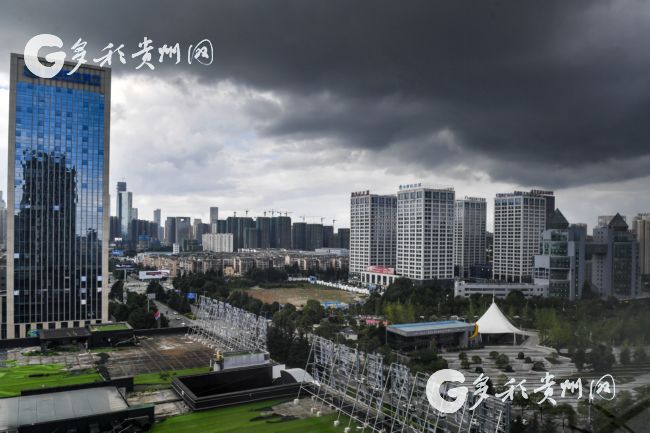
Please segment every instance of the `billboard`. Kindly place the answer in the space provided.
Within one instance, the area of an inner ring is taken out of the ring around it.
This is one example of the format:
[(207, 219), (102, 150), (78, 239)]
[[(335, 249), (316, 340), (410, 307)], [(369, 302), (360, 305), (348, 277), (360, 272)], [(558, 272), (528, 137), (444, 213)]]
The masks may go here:
[(111, 255), (114, 257), (123, 257), (124, 255), (124, 250), (119, 249), (115, 249), (111, 251)]
[(170, 277), (170, 271), (168, 270), (157, 270), (155, 271), (140, 271), (139, 274), (139, 279), (142, 281), (147, 280), (162, 279), (166, 279)]
[(395, 272), (394, 268), (381, 266), (369, 266), (366, 268), (366, 272), (373, 273), (382, 274), (393, 275), (396, 273)]

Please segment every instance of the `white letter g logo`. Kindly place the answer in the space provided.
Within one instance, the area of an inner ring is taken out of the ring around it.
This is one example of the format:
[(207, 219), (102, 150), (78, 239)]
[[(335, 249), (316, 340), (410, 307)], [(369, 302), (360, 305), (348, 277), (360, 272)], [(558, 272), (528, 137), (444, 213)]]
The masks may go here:
[(28, 69), (35, 75), (42, 78), (51, 78), (58, 74), (61, 70), (66, 56), (65, 52), (59, 51), (45, 55), (45, 59), (49, 62), (53, 62), (53, 66), (48, 66), (41, 63), (38, 58), (39, 50), (43, 47), (51, 47), (62, 48), (63, 42), (59, 37), (51, 34), (39, 34), (30, 39), (25, 46), (24, 53), (25, 63)]
[(467, 387), (459, 387), (450, 389), (447, 394), (455, 400), (449, 402), (443, 398), (440, 392), (440, 388), (444, 382), (455, 382), (464, 383), (465, 379), (464, 375), (459, 371), (451, 369), (443, 369), (432, 374), (427, 383), (426, 390), (427, 399), (433, 408), (443, 413), (455, 413), (463, 406), (466, 400), (468, 392)]

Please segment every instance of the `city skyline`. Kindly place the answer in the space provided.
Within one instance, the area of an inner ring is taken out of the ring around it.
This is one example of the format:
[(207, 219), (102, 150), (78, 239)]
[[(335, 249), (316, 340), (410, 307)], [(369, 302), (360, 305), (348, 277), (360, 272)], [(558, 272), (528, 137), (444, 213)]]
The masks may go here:
[[(28, 38), (47, 31), (60, 36), (68, 49), (80, 37), (87, 39), (91, 60), (110, 42), (125, 43), (129, 54), (146, 35), (158, 46), (163, 43), (194, 43), (197, 37), (207, 37), (214, 43), (216, 60), (212, 66), (160, 65), (154, 71), (113, 63), (111, 193), (117, 180), (127, 179), (141, 218), (150, 218), (154, 209), (161, 208), (164, 216), (189, 215), (209, 221), (209, 206), (219, 206), (222, 215), (232, 215), (233, 211), (277, 209), (291, 211), (294, 219), (301, 215), (319, 215), (349, 226), (349, 192), (369, 189), (380, 194), (392, 194), (398, 185), (413, 182), (453, 185), (458, 197), (473, 196), (487, 198), (487, 229), (493, 231), (493, 196), (513, 190), (553, 189), (568, 220), (594, 226), (599, 214), (635, 215), (650, 209), (647, 193), (650, 154), (644, 140), (642, 103), (649, 90), (632, 84), (645, 81), (647, 54), (638, 44), (649, 31), (634, 17), (647, 15), (650, 5), (630, 2), (614, 21), (607, 20), (607, 2), (569, 5), (562, 1), (540, 10), (532, 5), (520, 5), (516, 11), (495, 4), (475, 5), (470, 9), (453, 4), (394, 9), (388, 4), (376, 4), (375, 20), (358, 20), (354, 26), (340, 14), (356, 17), (368, 14), (364, 3), (339, 9), (334, 3), (318, 10), (302, 7), (282, 17), (266, 6), (240, 2), (223, 2), (216, 6), (206, 3), (188, 13), (191, 26), (167, 21), (185, 11), (170, 3), (152, 11), (143, 4), (98, 5), (93, 14), (107, 19), (93, 20), (79, 2), (68, 2), (66, 7), (40, 5), (41, 14), (28, 16), (31, 2), (7, 5), (0, 32), (6, 42), (0, 52), (0, 135), (7, 137), (9, 52), (22, 52)], [(269, 36), (278, 28), (293, 29), (304, 43), (296, 46)], [(472, 58), (482, 61), (480, 74), (466, 68)], [(6, 139), (0, 140), (0, 165), (6, 166)], [(606, 33), (609, 45), (600, 47), (594, 40)], [(144, 29), (138, 17), (151, 17)], [(461, 22), (468, 26), (450, 27), (446, 22)], [(0, 176), (0, 189), (6, 190), (6, 181)], [(397, 15), (401, 24), (388, 26)]]

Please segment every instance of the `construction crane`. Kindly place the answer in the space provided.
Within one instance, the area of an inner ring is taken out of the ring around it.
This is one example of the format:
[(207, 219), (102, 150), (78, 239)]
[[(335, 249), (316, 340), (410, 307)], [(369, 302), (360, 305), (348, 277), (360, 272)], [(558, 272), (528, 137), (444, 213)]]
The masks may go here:
[(245, 211), (245, 215), (247, 218), (249, 210), (247, 208)]

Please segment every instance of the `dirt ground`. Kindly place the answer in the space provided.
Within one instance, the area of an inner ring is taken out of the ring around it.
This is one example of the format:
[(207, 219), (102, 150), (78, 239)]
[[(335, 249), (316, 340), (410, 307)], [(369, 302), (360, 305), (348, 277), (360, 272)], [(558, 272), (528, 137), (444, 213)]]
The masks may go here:
[(351, 304), (363, 298), (353, 293), (335, 289), (314, 287), (306, 288), (288, 288), (266, 289), (256, 287), (246, 291), (248, 294), (266, 303), (280, 302), (281, 304), (290, 303), (296, 306), (304, 306), (308, 300), (312, 299), (320, 302), (335, 301)]
[(150, 373), (172, 370), (180, 370), (208, 366), (213, 350), (197, 342), (192, 341), (183, 335), (164, 335), (140, 339), (139, 345), (108, 353), (109, 357), (104, 364), (112, 377), (132, 376), (137, 374)]

